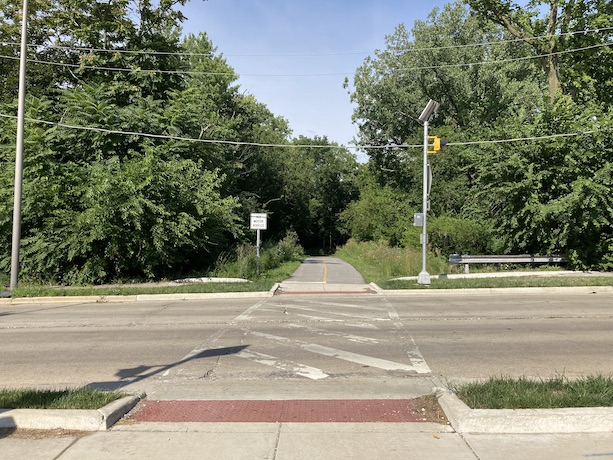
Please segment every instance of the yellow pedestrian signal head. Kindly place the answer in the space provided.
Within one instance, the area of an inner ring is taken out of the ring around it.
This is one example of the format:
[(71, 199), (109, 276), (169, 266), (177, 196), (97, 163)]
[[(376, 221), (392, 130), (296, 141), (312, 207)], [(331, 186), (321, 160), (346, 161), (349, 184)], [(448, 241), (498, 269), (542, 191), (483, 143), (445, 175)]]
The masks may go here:
[(435, 153), (441, 149), (441, 147), (442, 147), (448, 144), (448, 141), (437, 136), (428, 136), (428, 153)]

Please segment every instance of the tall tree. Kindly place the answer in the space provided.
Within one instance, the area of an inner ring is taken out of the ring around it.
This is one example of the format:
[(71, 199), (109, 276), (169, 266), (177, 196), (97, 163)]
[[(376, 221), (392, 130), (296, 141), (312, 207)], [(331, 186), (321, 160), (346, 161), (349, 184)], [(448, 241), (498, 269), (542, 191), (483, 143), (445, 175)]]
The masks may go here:
[[(416, 119), (430, 97), (440, 102), (441, 106), (437, 115), (430, 123), (431, 133), (447, 137), (455, 142), (480, 138), (501, 118), (521, 116), (537, 112), (542, 106), (542, 89), (531, 61), (508, 59), (525, 55), (525, 47), (514, 42), (507, 42), (508, 36), (501, 27), (494, 24), (484, 24), (460, 2), (444, 6), (442, 10), (434, 9), (426, 21), (417, 21), (411, 33), (402, 24), (387, 39), (387, 48), (366, 60), (356, 73), (351, 99), (357, 104), (352, 117), (359, 127), (360, 142), (380, 147), (367, 151), (370, 157), (370, 165), (379, 182), (397, 186), (408, 192), (421, 186), (419, 160), (422, 148), (398, 149), (397, 145), (405, 143), (417, 145), (422, 144), (421, 123)], [(463, 170), (461, 163), (455, 171)], [(464, 152), (453, 152), (464, 157)]]
[[(549, 98), (552, 102), (558, 93), (566, 91), (573, 83), (561, 80), (560, 63), (565, 59), (559, 54), (572, 49), (570, 47), (587, 41), (569, 33), (582, 32), (586, 26), (597, 29), (599, 23), (609, 27), (613, 8), (610, 2), (602, 0), (533, 0), (523, 7), (509, 0), (466, 0), (467, 4), (482, 17), (501, 25), (513, 36), (527, 43), (538, 57), (547, 80), (549, 89)], [(591, 31), (591, 41), (605, 45), (611, 36), (610, 32), (603, 34)]]
[(292, 140), (293, 148), (288, 148), (284, 154), (283, 177), (283, 198), (279, 203), (284, 228), (295, 229), (302, 245), (308, 248), (332, 248), (345, 242), (346, 234), (342, 231), (339, 219), (341, 213), (353, 199), (357, 198), (356, 175), (359, 168), (357, 161), (351, 153), (331, 142), (325, 137), (308, 138), (302, 135)]

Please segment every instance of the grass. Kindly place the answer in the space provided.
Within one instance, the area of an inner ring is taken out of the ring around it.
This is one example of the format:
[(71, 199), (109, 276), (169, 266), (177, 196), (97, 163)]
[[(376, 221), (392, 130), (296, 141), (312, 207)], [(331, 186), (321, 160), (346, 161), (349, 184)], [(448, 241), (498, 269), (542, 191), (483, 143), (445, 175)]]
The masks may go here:
[(613, 286), (613, 277), (607, 276), (592, 276), (586, 277), (565, 275), (556, 277), (536, 276), (533, 277), (529, 276), (498, 278), (466, 279), (432, 279), (430, 286), (419, 285), (416, 281), (406, 280), (385, 280), (378, 285), (383, 289), (456, 289), (479, 288), (503, 288), (526, 287), (554, 287), (587, 286)]
[(0, 391), (0, 408), (9, 409), (84, 409), (93, 410), (98, 409), (113, 401), (125, 396), (124, 393), (117, 391), (105, 391), (89, 388), (78, 388), (76, 389), (54, 390), (4, 389)]
[(297, 269), (302, 261), (288, 261), (275, 268), (262, 273), (260, 277), (251, 282), (241, 283), (199, 283), (171, 286), (133, 286), (129, 284), (106, 286), (64, 287), (44, 285), (32, 283), (22, 283), (12, 291), (12, 297), (38, 297), (61, 296), (123, 296), (147, 294), (206, 293), (233, 292), (260, 292), (270, 290), (275, 283), (285, 280)]
[(464, 384), (452, 387), (457, 396), (469, 406), (474, 409), (536, 409), (582, 407), (613, 407), (613, 377), (599, 375), (597, 376), (588, 376), (573, 380), (560, 376), (545, 380), (536, 380), (523, 377), (516, 379), (508, 377), (492, 377), (485, 382)]
[[(534, 276), (498, 278), (463, 279), (436, 279), (432, 278), (429, 286), (419, 285), (416, 280), (395, 280), (391, 278), (410, 276), (417, 276), (422, 267), (422, 252), (415, 248), (391, 248), (384, 242), (357, 242), (351, 239), (347, 244), (338, 250), (334, 255), (354, 266), (367, 282), (375, 282), (383, 289), (451, 289), (484, 288), (541, 287), (588, 286), (613, 286), (613, 276), (565, 276), (552, 277)], [(427, 270), (431, 274), (454, 272), (461, 273), (463, 266), (450, 267), (446, 259), (432, 254), (428, 254), (427, 261)], [(538, 267), (534, 269), (522, 268), (522, 270), (538, 272), (546, 268)], [(480, 267), (479, 272), (493, 271), (493, 267)], [(546, 269), (551, 270), (551, 266)]]
[[(338, 250), (334, 255), (355, 267), (367, 283), (374, 282), (378, 284), (395, 277), (416, 275), (421, 271), (422, 263), (422, 256), (421, 251), (414, 248), (397, 248), (390, 247), (384, 242), (357, 242), (351, 239), (347, 244)], [(444, 258), (430, 255), (427, 260), (429, 273), (441, 273), (447, 271), (448, 263)]]

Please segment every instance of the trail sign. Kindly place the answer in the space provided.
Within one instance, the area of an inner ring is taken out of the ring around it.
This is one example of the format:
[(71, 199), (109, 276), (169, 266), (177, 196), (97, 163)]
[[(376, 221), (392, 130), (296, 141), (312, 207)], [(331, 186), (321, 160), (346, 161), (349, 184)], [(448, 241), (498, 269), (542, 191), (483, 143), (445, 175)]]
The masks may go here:
[(255, 230), (267, 230), (267, 213), (250, 213), (250, 229)]

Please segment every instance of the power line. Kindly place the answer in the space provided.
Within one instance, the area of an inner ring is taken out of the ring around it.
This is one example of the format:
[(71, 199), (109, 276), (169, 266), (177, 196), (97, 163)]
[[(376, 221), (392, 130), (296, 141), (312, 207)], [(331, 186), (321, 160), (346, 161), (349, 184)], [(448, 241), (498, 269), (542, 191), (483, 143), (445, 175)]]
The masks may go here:
[[(128, 68), (93, 66), (55, 62), (32, 59), (28, 59), (28, 62), (64, 67), (115, 72), (131, 72), (157, 74), (186, 75), (199, 76), (236, 76), (236, 72), (214, 72), (179, 70), (171, 70)], [(467, 63), (443, 64), (424, 66), (411, 67), (400, 69), (406, 72), (424, 70), (430, 70), (443, 68), (466, 67), (485, 65), (500, 64), (541, 58), (550, 56), (567, 54), (599, 48), (613, 45), (613, 41), (589, 46), (530, 56), (487, 61), (482, 61)], [(241, 76), (273, 78), (271, 77), (315, 77), (338, 76), (345, 76), (352, 75), (354, 72), (343, 72), (341, 73), (322, 73), (300, 74), (258, 74), (240, 73)], [(20, 58), (13, 56), (0, 55), (0, 58), (17, 60)]]
[[(47, 49), (59, 49), (69, 51), (76, 51), (123, 54), (173, 56), (196, 57), (210, 57), (212, 53), (173, 52), (142, 50), (128, 50), (74, 46), (54, 45), (28, 45), (28, 47), (37, 49), (43, 47)], [(378, 50), (371, 51), (349, 52), (313, 53), (281, 53), (227, 54), (221, 53), (221, 56), (228, 57), (307, 57), (330, 56), (363, 55), (369, 55)], [(521, 38), (508, 39), (486, 42), (418, 48), (402, 48), (393, 51), (396, 53), (417, 52), (456, 49), (514, 43), (525, 41)], [(536, 40), (592, 33), (598, 33), (610, 30), (613, 30), (613, 26), (593, 29), (589, 29), (558, 34), (537, 36), (533, 37)], [(1, 41), (0, 45), (5, 46), (19, 46), (19, 43)]]
[[(189, 138), (184, 137), (158, 134), (116, 130), (106, 128), (82, 126), (31, 118), (26, 118), (26, 121), (72, 129), (130, 136), (134, 136), (199, 143), (241, 146), (268, 147), (273, 148), (315, 148), (319, 149), (324, 148), (340, 148), (350, 150), (362, 150), (416, 148), (423, 148), (423, 144), (412, 144), (376, 145), (363, 145), (359, 144), (351, 145), (315, 145), (281, 144), (249, 142), (224, 140)], [(447, 146), (463, 146), (533, 141), (537, 141), (560, 138), (574, 137), (595, 134), (600, 130), (588, 130), (574, 133), (566, 133), (526, 137), (491, 140), (483, 140), (459, 142), (449, 142)], [(0, 117), (16, 119), (16, 116), (0, 113)]]

